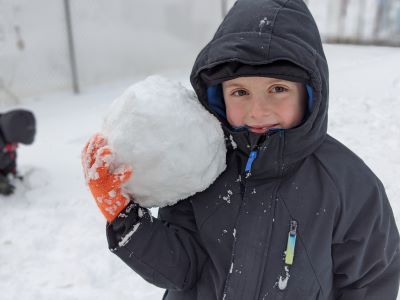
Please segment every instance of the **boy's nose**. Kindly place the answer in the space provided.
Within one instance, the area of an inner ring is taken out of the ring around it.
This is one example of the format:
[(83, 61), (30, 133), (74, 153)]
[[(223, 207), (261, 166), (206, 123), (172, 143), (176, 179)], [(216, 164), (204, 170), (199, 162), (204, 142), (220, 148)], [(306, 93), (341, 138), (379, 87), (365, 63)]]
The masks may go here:
[(257, 120), (258, 119), (269, 115), (270, 111), (267, 104), (264, 102), (267, 102), (263, 99), (255, 99), (252, 104), (250, 111), (250, 117)]

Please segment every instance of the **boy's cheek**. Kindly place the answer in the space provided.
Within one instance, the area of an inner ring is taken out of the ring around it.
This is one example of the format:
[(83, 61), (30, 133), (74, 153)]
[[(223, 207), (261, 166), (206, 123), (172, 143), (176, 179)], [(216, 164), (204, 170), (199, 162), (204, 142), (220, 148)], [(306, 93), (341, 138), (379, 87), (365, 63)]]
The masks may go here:
[(303, 120), (304, 116), (304, 115), (303, 111), (299, 110), (297, 111), (295, 111), (291, 114), (289, 114), (285, 117), (285, 121), (283, 125), (283, 128), (292, 128), (297, 126), (301, 124)]
[(226, 112), (227, 116), (227, 120), (230, 125), (236, 127), (242, 126), (244, 124), (243, 119), (243, 117), (239, 111), (232, 110), (227, 108)]

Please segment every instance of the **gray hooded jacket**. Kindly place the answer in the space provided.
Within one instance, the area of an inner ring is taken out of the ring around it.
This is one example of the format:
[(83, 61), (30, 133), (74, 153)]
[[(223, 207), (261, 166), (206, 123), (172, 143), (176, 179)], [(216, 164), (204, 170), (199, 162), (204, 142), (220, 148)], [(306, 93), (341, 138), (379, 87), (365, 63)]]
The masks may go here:
[[(151, 218), (146, 212), (134, 222), (117, 221), (107, 227), (110, 249), (146, 280), (167, 290), (164, 300), (248, 300), (277, 299), (326, 300), (330, 299), (351, 300), (395, 300), (398, 291), (400, 270), (399, 237), (393, 214), (381, 182), (355, 154), (327, 134), (328, 82), (328, 69), (317, 27), (305, 4), (299, 0), (239, 0), (226, 17), (212, 40), (200, 53), (195, 63), (191, 77), (192, 84), (202, 104), (212, 112), (207, 96), (207, 83), (200, 74), (225, 63), (234, 62), (250, 65), (264, 65), (280, 60), (290, 61), (305, 70), (309, 75), (314, 97), (313, 108), (305, 122), (297, 128), (272, 132), (257, 140), (245, 130), (234, 131), (221, 119), (227, 138), (227, 169), (208, 189), (172, 206), (160, 209), (158, 218)], [(128, 241), (121, 243), (119, 238), (130, 230), (137, 220), (139, 225)], [(294, 250), (289, 244), (295, 240)], [(292, 263), (289, 257), (294, 254)]]

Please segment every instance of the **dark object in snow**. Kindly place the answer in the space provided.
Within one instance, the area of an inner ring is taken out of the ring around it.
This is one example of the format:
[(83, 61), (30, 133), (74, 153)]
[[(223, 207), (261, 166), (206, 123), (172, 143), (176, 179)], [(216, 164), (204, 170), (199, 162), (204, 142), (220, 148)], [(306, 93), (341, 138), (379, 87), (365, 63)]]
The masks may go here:
[(15, 109), (0, 115), (0, 127), (1, 133), (3, 138), (6, 143), (20, 143), (24, 144), (29, 145), (33, 143), (36, 131), (36, 121), (33, 113), (27, 110), (19, 109)]
[(9, 181), (7, 177), (1, 174), (0, 175), (0, 195), (4, 195), (6, 196), (11, 195), (14, 191), (15, 187)]
[(18, 143), (29, 145), (33, 143), (36, 131), (36, 122), (33, 113), (27, 110), (17, 109), (0, 114), (0, 176), (2, 176), (3, 190), (2, 194), (8, 193), (12, 193), (14, 187), (7, 187), (6, 182), (8, 182), (8, 174), (12, 174), (15, 178), (22, 179), (22, 176), (18, 175), (16, 165)]

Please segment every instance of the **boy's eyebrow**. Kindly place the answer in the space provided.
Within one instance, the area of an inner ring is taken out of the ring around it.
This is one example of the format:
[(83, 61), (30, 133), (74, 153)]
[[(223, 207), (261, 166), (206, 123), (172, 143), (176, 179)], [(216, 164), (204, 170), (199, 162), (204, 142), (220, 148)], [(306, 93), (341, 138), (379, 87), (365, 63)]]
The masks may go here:
[(243, 87), (243, 84), (237, 83), (228, 83), (226, 82), (224, 83), (225, 87)]
[(287, 80), (276, 78), (271, 78), (271, 82), (287, 82)]
[[(243, 83), (239, 83), (226, 81), (226, 82), (223, 83), (224, 86), (228, 88), (233, 87), (244, 87), (247, 85)], [(286, 83), (287, 81), (287, 80), (276, 78), (269, 78), (271, 79), (269, 83), (268, 84), (282, 83)]]
[(270, 84), (280, 83), (284, 84), (287, 83), (285, 84), (290, 83), (294, 83), (292, 82), (287, 80), (276, 78), (270, 78), (271, 80), (270, 79)]

